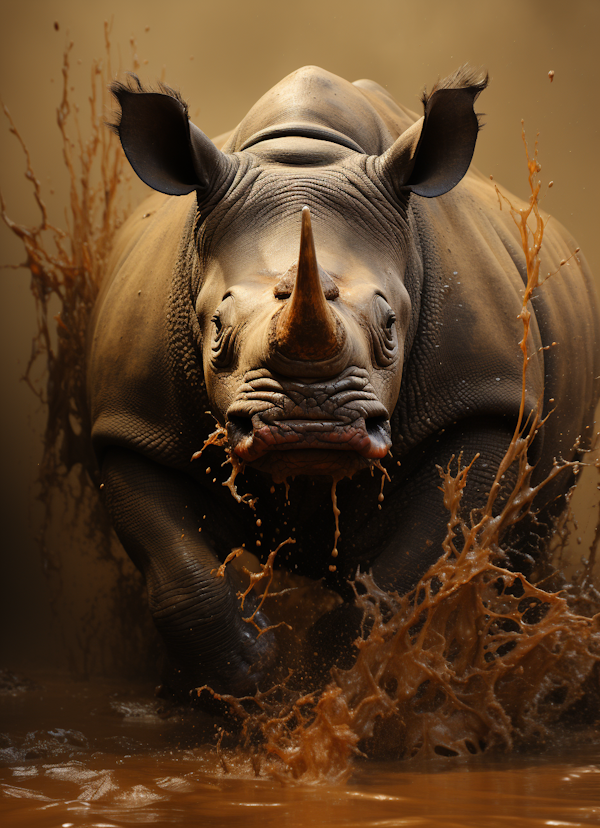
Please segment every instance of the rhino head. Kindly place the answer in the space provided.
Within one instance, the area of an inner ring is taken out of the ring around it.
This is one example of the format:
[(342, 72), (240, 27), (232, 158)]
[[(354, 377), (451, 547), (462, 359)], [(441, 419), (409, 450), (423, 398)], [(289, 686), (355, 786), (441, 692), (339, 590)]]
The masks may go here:
[(140, 86), (112, 86), (122, 110), (118, 132), (127, 157), (138, 175), (155, 190), (172, 195), (197, 194), (195, 243), (202, 275), (195, 308), (202, 333), (201, 348), (205, 380), (213, 414), (227, 430), (230, 448), (242, 460), (280, 480), (298, 474), (348, 476), (387, 455), (392, 443), (390, 419), (400, 391), (403, 363), (418, 321), (418, 259), (408, 206), (411, 194), (432, 199), (451, 190), (466, 173), (474, 150), (479, 124), (472, 105), (487, 81), (464, 69), (435, 87), (425, 100), (421, 119), (396, 107), (380, 87), (365, 81), (352, 84), (312, 66), (291, 74), (260, 100), (220, 149), (189, 121), (185, 104), (173, 91), (145, 92)]

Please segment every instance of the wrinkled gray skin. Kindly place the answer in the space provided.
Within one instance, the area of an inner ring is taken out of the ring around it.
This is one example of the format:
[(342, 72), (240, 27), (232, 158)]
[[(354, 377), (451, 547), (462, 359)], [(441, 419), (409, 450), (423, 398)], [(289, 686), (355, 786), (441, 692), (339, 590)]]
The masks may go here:
[[(465, 511), (483, 504), (515, 426), (521, 397), (520, 312), (525, 266), (517, 231), (489, 181), (469, 167), (479, 127), (472, 106), (485, 81), (463, 70), (437, 87), (427, 100), (424, 119), (397, 105), (382, 88), (370, 81), (347, 82), (313, 66), (289, 75), (259, 101), (220, 149), (188, 121), (186, 107), (167, 89), (155, 94), (117, 85), (114, 89), (122, 110), (118, 131), (128, 159), (140, 177), (159, 192), (137, 210), (120, 233), (90, 331), (89, 392), (93, 440), (108, 510), (125, 549), (145, 576), (153, 618), (165, 641), (182, 690), (206, 683), (221, 691), (243, 694), (268, 681), (277, 653), (274, 632), (261, 635), (241, 618), (234, 574), (214, 572), (232, 549), (243, 544), (263, 557), (288, 535), (297, 541), (280, 549), (278, 565), (325, 582), (351, 602), (348, 582), (360, 567), (386, 588), (407, 591), (439, 556), (446, 526), (438, 469), (461, 452), (467, 462), (478, 452), (465, 497)], [(577, 245), (554, 220), (544, 236), (542, 276), (558, 270), (531, 303), (532, 318), (526, 414), (542, 399), (544, 414), (554, 409), (534, 443), (535, 480), (547, 475), (555, 457), (574, 458), (576, 438), (589, 435), (598, 388), (598, 311), (589, 272), (580, 253), (558, 268)], [(296, 284), (302, 208), (309, 206), (326, 312), (338, 339), (333, 351), (318, 332), (323, 325), (296, 326), (296, 344), (289, 345), (278, 333), (277, 321)], [(190, 462), (216, 424), (227, 428), (231, 450), (247, 464), (238, 489), (258, 497), (255, 513), (220, 484), (229, 476), (222, 449), (208, 448), (199, 460)], [(542, 525), (527, 523), (512, 539), (512, 564), (526, 571), (538, 549), (551, 508), (541, 508)], [(334, 477), (341, 511), (339, 557), (332, 558), (334, 523), (330, 492)], [(379, 509), (380, 474), (369, 475), (369, 464), (382, 456), (391, 476)], [(562, 494), (572, 480), (566, 472), (544, 493), (540, 508)], [(291, 481), (288, 505), (281, 480)]]

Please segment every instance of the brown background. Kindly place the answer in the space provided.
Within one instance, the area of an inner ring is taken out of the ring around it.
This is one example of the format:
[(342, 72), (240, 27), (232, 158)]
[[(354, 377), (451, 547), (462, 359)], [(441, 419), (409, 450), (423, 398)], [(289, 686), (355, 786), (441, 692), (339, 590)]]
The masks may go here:
[[(303, 0), (298, 3), (236, 0), (220, 3), (143, 0), (93, 3), (80, 0), (4, 0), (0, 28), (0, 93), (28, 144), (35, 169), (44, 186), (54, 220), (61, 223), (67, 190), (54, 111), (59, 99), (62, 52), (67, 35), (74, 40), (72, 79), (84, 105), (91, 57), (103, 55), (103, 20), (114, 18), (112, 39), (125, 70), (131, 66), (130, 36), (136, 36), (139, 58), (148, 60), (139, 74), (151, 82), (166, 68), (166, 81), (182, 90), (197, 124), (214, 136), (234, 126), (258, 97), (285, 75), (304, 64), (317, 64), (350, 80), (368, 76), (385, 86), (401, 103), (418, 110), (420, 90), (467, 61), (488, 68), (492, 82), (478, 103), (486, 124), (476, 149), (475, 164), (514, 192), (526, 197), (526, 177), (519, 122), (524, 117), (529, 136), (539, 131), (543, 181), (555, 180), (542, 205), (575, 234), (596, 273), (600, 274), (600, 237), (596, 199), (600, 183), (598, 119), (598, 35), (600, 31), (600, 3), (595, 0), (505, 0), (501, 3), (484, 0), (420, 0), (410, 3), (399, 0)], [(41, 414), (31, 393), (20, 380), (27, 361), (36, 320), (26, 270), (5, 270), (0, 274), (2, 359), (0, 547), (2, 558), (0, 581), (1, 663), (17, 665), (26, 655), (41, 663), (65, 657), (49, 624), (48, 598), (34, 539), (40, 516), (31, 494), (40, 450)], [(30, 187), (25, 180), (23, 156), (6, 123), (0, 122), (0, 184), (12, 218), (32, 224), (37, 218)], [(23, 258), (18, 242), (0, 227), (1, 262), (18, 264)], [(589, 506), (580, 510), (583, 531), (593, 518)], [(93, 583), (80, 586), (93, 594)], [(551, 85), (548, 70), (556, 71)]]

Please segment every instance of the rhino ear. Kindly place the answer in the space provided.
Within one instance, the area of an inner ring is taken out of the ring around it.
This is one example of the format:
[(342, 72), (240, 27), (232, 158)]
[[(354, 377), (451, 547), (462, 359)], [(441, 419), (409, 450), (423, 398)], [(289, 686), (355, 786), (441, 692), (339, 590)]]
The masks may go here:
[(477, 76), (470, 69), (463, 67), (454, 75), (437, 85), (429, 96), (424, 99), (425, 109), (424, 116), (400, 136), (388, 151), (378, 158), (379, 172), (389, 180), (398, 194), (408, 191), (424, 197), (437, 197), (451, 190), (466, 174), (474, 152), (479, 126), (478, 118), (473, 109), (475, 100), (487, 84), (487, 76)]
[(149, 186), (157, 191), (171, 195), (183, 195), (194, 191), (207, 192), (218, 178), (227, 170), (231, 162), (228, 156), (220, 152), (205, 134), (188, 120), (187, 107), (177, 94), (162, 86), (163, 92), (145, 92), (134, 75), (133, 81), (137, 83), (137, 91), (121, 83), (113, 83), (111, 89), (121, 108), (120, 120), (112, 127), (119, 136), (126, 156), (137, 175)]

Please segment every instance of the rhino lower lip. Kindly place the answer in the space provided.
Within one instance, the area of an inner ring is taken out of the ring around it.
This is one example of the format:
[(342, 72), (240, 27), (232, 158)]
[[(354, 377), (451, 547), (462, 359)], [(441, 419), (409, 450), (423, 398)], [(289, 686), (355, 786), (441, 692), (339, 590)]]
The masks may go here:
[(268, 452), (297, 451), (342, 451), (353, 452), (367, 459), (381, 459), (387, 454), (391, 446), (389, 434), (389, 421), (384, 417), (360, 418), (349, 424), (333, 420), (284, 420), (267, 423), (261, 422), (254, 425), (249, 417), (232, 417), (228, 423), (229, 440), (234, 452), (244, 461), (250, 463), (259, 459)]

